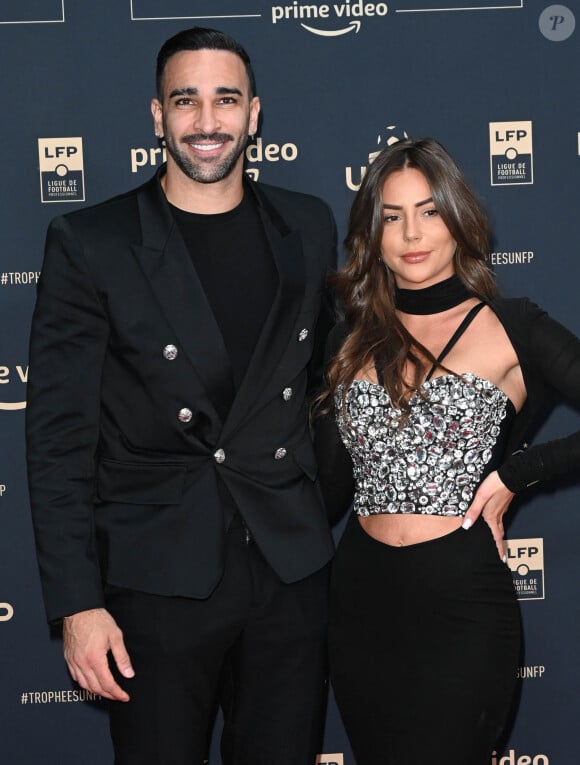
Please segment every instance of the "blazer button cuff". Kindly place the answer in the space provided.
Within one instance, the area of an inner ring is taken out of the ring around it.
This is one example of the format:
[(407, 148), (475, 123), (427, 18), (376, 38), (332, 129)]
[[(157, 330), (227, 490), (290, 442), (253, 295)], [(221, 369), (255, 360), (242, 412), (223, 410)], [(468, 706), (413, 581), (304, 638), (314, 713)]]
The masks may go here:
[(279, 460), (283, 459), (286, 455), (287, 454), (287, 450), (285, 448), (281, 447), (276, 450), (274, 454), (274, 459)]
[(283, 400), (287, 402), (288, 401), (292, 398), (293, 393), (293, 389), (290, 387), (285, 387), (282, 392), (282, 396)]
[(298, 337), (298, 341), (301, 342), (307, 339), (308, 335), (309, 335), (309, 331), (306, 327), (299, 331)]

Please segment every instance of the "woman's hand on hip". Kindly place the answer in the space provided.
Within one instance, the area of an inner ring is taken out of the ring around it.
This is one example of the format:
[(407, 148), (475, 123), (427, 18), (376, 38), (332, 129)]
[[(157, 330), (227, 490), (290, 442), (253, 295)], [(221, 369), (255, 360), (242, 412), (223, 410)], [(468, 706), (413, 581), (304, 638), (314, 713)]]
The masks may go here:
[(506, 558), (503, 541), (504, 535), (503, 517), (515, 495), (502, 483), (497, 471), (493, 471), (484, 480), (479, 487), (467, 512), (463, 524), (463, 529), (469, 529), (481, 514), (490, 528), (501, 559), (505, 562)]

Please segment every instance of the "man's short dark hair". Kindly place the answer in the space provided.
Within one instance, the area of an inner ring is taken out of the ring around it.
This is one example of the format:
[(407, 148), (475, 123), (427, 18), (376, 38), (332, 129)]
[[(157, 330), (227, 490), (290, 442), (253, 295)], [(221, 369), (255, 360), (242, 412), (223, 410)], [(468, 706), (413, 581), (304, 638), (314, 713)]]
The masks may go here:
[(253, 98), (256, 94), (256, 85), (255, 78), (249, 55), (240, 43), (230, 36), (220, 31), (210, 28), (194, 27), (179, 32), (164, 43), (157, 56), (156, 77), (156, 86), (158, 98), (162, 102), (163, 90), (163, 80), (165, 68), (168, 61), (172, 56), (182, 51), (211, 50), (222, 50), (232, 52), (242, 60), (245, 66), (249, 84), (249, 97)]

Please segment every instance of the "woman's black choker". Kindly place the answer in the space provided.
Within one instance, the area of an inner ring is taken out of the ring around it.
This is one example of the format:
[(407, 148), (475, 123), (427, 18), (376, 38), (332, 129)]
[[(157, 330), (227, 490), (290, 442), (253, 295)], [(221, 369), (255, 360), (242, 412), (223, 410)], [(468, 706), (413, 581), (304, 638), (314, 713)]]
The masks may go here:
[(401, 289), (395, 286), (395, 306), (397, 310), (410, 314), (425, 315), (439, 313), (451, 309), (473, 296), (461, 281), (456, 274), (447, 279), (422, 289)]

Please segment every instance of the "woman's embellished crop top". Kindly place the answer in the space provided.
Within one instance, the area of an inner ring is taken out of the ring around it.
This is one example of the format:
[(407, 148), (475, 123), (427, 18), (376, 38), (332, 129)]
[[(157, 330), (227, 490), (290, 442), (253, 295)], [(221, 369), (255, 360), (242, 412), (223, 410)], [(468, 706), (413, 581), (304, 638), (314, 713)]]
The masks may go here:
[[(458, 503), (469, 500), (457, 496), (461, 483), (452, 472), (432, 464), (437, 448), (454, 456), (454, 447), (446, 448), (444, 433), (458, 427), (456, 464), (471, 451), (459, 430), (463, 417), (470, 418), (466, 411), (451, 403), (453, 386), (460, 385), (460, 378), (443, 376), (433, 379), (421, 389), (424, 396), (411, 399), (411, 415), (400, 432), (393, 422), (403, 416), (393, 408), (383, 387), (367, 381), (354, 381), (347, 389), (346, 410), (342, 410), (342, 389), (336, 392), (335, 405), (327, 414), (316, 417), (314, 433), (321, 489), (331, 523), (337, 522), (351, 505), (355, 491), (358, 495), (355, 506), (357, 512), (403, 512), (388, 503), (413, 503), (422, 508), (435, 507), (437, 513), (445, 512), (442, 508), (454, 506), (444, 497), (452, 486), (446, 479), (453, 479), (458, 515), (465, 513)], [(460, 496), (469, 497), (486, 475), (496, 469), (502, 482), (515, 494), (530, 485), (564, 475), (578, 475), (580, 470), (580, 431), (575, 431), (564, 437), (526, 447), (526, 441), (554, 400), (555, 393), (580, 407), (580, 340), (527, 298), (517, 299), (498, 299), (491, 304), (515, 349), (522, 369), (527, 395), (525, 404), (516, 415), (510, 401), (489, 382), (474, 378), (474, 388), (478, 401), (474, 408), (480, 422), (490, 422), (490, 433), (478, 425), (477, 433), (488, 441), (492, 426), (500, 431), (490, 439), (490, 457), (478, 444), (472, 469), (467, 461), (462, 475), (472, 476), (469, 487), (461, 486)], [(348, 336), (349, 327), (343, 322), (332, 331), (327, 344), (326, 364)], [(425, 463), (412, 457), (420, 446), (418, 437), (426, 423), (438, 426), (424, 443)], [(418, 466), (422, 474), (426, 464), (425, 483), (418, 487), (418, 479), (411, 478)], [(398, 472), (385, 453), (388, 448), (393, 449), (390, 455), (398, 455)], [(483, 407), (485, 387), (497, 401)], [(445, 388), (445, 401), (434, 401), (434, 395), (441, 396)]]
[(505, 438), (515, 411), (506, 394), (490, 382), (470, 374), (459, 376), (448, 374), (426, 381), (410, 401), (410, 410), (405, 419), (403, 410), (392, 407), (388, 393), (381, 385), (365, 380), (355, 380), (347, 389), (343, 404), (343, 387), (337, 389), (335, 399), (336, 418), (342, 440), (353, 461), (355, 487), (354, 511), (361, 516), (376, 514), (424, 514), (444, 516), (463, 516), (468, 508), (477, 488), (486, 474), (495, 469), (503, 453)]

